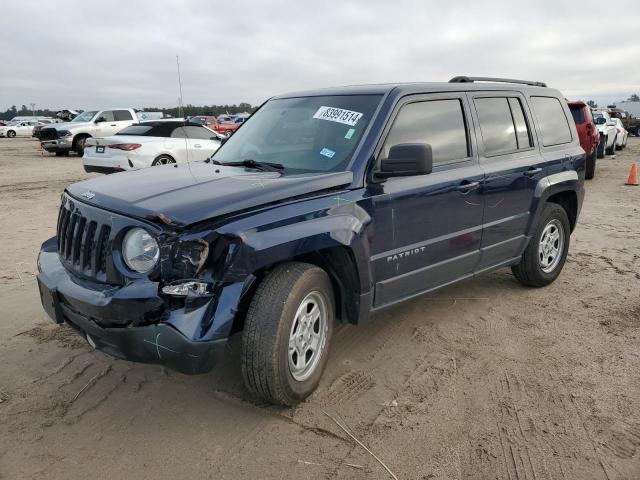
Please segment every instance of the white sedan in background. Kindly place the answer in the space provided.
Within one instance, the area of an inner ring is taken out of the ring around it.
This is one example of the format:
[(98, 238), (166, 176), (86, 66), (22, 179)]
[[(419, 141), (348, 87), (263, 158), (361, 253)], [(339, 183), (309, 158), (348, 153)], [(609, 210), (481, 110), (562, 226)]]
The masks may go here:
[(628, 135), (628, 131), (625, 129), (623, 124), (620, 118), (613, 118), (612, 120), (616, 122), (616, 131), (617, 133), (615, 141), (615, 145), (616, 150), (620, 150), (626, 147)]
[(103, 138), (91, 138), (86, 141), (83, 159), (85, 172), (111, 173), (160, 165), (205, 160), (211, 156), (221, 145), (221, 135), (199, 124), (186, 121), (185, 120), (159, 120), (143, 122), (126, 127), (115, 135)]
[(43, 124), (37, 121), (21, 121), (19, 122), (11, 123), (8, 125), (0, 128), (0, 137), (6, 137), (10, 138), (19, 137), (31, 137), (33, 130), (36, 125)]

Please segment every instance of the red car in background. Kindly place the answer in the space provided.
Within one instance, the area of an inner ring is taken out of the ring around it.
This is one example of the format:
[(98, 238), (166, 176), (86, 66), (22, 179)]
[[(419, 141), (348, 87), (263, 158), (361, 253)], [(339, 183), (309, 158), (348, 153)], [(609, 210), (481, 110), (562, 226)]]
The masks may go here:
[(581, 147), (584, 149), (587, 155), (585, 178), (592, 179), (595, 174), (596, 159), (599, 140), (599, 134), (592, 116), (591, 108), (583, 101), (570, 101), (568, 104), (576, 125)]
[(239, 124), (234, 123), (230, 118), (228, 122), (226, 118), (220, 119), (224, 116), (221, 116), (217, 118), (214, 116), (197, 116), (189, 118), (191, 121), (195, 121), (202, 124), (220, 134), (225, 136), (229, 136), (239, 128)]

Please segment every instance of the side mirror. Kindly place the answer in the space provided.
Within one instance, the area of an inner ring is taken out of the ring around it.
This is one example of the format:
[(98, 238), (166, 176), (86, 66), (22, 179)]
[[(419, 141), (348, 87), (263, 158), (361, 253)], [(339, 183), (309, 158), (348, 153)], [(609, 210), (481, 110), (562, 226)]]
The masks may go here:
[(390, 177), (405, 176), (422, 175), (431, 173), (433, 168), (433, 157), (431, 145), (413, 143), (415, 144), (400, 144), (392, 146), (390, 149), (388, 158), (381, 160), (381, 170), (375, 173), (380, 177)]
[(96, 119), (94, 123), (98, 124), (96, 123), (106, 122), (106, 119), (104, 117), (100, 117)]

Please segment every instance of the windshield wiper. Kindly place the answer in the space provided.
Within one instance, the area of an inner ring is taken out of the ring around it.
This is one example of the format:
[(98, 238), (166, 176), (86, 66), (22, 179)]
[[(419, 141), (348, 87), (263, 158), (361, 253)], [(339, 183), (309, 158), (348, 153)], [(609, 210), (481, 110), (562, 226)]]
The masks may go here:
[(279, 163), (266, 162), (262, 162), (251, 159), (247, 159), (240, 161), (232, 162), (228, 162), (222, 163), (215, 159), (212, 159), (212, 163), (217, 165), (230, 166), (242, 166), (248, 168), (252, 168), (264, 171), (269, 171), (282, 173), (285, 167)]

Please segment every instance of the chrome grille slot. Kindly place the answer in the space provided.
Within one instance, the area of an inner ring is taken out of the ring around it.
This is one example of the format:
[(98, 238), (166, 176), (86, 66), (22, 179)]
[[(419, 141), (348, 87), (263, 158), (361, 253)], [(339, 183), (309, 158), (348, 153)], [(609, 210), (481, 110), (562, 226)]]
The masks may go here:
[(83, 210), (75, 208), (72, 202), (64, 202), (59, 215), (57, 230), (58, 250), (59, 256), (63, 264), (69, 269), (79, 273), (92, 280), (103, 282), (107, 281), (107, 273), (108, 258), (110, 254), (111, 226), (102, 224), (97, 221), (86, 217)]

